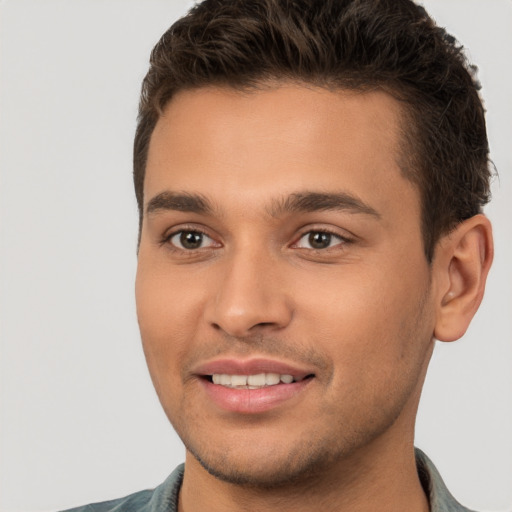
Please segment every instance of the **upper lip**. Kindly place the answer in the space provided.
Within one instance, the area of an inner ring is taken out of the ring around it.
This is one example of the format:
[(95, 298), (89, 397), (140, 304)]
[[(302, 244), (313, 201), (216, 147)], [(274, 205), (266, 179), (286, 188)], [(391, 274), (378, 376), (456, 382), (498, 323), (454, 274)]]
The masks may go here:
[(199, 365), (194, 369), (193, 373), (201, 376), (217, 374), (242, 375), (252, 375), (264, 373), (276, 373), (282, 375), (292, 375), (295, 380), (300, 380), (315, 373), (311, 370), (291, 364), (276, 360), (263, 358), (255, 358), (246, 360), (231, 358), (223, 358), (206, 362)]

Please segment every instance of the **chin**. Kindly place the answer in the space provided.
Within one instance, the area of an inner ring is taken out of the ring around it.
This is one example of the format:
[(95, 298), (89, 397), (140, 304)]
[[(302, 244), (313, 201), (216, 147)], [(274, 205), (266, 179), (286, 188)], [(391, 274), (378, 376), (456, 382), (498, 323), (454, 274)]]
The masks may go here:
[(279, 457), (274, 451), (273, 457), (269, 456), (269, 452), (262, 450), (256, 460), (238, 456), (234, 453), (222, 454), (210, 452), (201, 456), (189, 449), (189, 451), (209, 474), (227, 483), (248, 487), (264, 489), (280, 488), (299, 484), (303, 482), (310, 482), (312, 477), (320, 475), (331, 462), (332, 454), (326, 453), (304, 453), (303, 448)]

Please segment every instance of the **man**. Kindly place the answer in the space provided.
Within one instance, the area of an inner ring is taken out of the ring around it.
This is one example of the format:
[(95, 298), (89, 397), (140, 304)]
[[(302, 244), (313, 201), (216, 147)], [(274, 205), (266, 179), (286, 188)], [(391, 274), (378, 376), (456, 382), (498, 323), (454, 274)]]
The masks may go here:
[(467, 510), (453, 499), (427, 456), (413, 448), (415, 416), (434, 340), (453, 341), (463, 335), (480, 303), (493, 254), (491, 228), (481, 209), (489, 197), (489, 160), (483, 110), (472, 74), (453, 38), (435, 26), (423, 9), (408, 0), (237, 1), (206, 0), (170, 28), (154, 49), (142, 93), (134, 153), (134, 181), (140, 213), (140, 232), (136, 292), (139, 323), (150, 374), (165, 412), (187, 448), (186, 461), (158, 488), (90, 507), (86, 510), (203, 510), (448, 511)]

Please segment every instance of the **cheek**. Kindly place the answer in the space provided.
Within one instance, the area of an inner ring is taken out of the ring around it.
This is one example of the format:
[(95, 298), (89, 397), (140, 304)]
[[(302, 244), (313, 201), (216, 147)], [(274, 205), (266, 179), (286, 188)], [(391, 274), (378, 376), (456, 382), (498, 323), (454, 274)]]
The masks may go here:
[(202, 288), (189, 280), (185, 268), (170, 273), (168, 266), (155, 258), (151, 259), (139, 256), (135, 290), (136, 294), (137, 314), (142, 335), (146, 334), (153, 340), (165, 340), (174, 339), (174, 335), (183, 330), (185, 325), (192, 326), (196, 324), (193, 320), (193, 315), (199, 306), (202, 298), (197, 294)]
[(303, 296), (302, 315), (297, 316), (298, 320), (303, 322), (301, 329), (310, 330), (318, 341), (345, 372), (355, 372), (358, 368), (377, 372), (402, 363), (403, 358), (416, 358), (423, 340), (427, 341), (430, 337), (428, 325), (432, 323), (429, 315), (425, 315), (425, 305), (428, 294), (428, 274), (419, 270), (410, 274), (391, 269), (385, 272), (380, 268), (368, 267), (356, 273), (347, 268), (335, 276), (308, 282), (302, 291), (296, 291), (295, 296)]
[(136, 298), (137, 314), (144, 352), (150, 373), (158, 393), (168, 387), (171, 380), (175, 386), (179, 384), (180, 370), (180, 362), (188, 345), (187, 341), (194, 337), (197, 322), (194, 318), (193, 310), (198, 307), (197, 300), (184, 285), (183, 280), (174, 277), (167, 272), (159, 271), (158, 265), (152, 265), (146, 261), (139, 259), (136, 282)]
[(385, 288), (376, 283), (368, 288), (360, 286), (341, 297), (336, 292), (323, 294), (326, 300), (322, 308), (319, 303), (311, 312), (310, 320), (314, 320), (316, 341), (325, 355), (332, 360), (334, 371), (325, 394), (325, 403), (334, 408), (350, 408), (352, 417), (363, 416), (369, 411), (385, 410), (403, 405), (415, 388), (430, 345), (429, 323), (419, 287), (414, 294), (404, 292), (393, 295), (385, 292)]

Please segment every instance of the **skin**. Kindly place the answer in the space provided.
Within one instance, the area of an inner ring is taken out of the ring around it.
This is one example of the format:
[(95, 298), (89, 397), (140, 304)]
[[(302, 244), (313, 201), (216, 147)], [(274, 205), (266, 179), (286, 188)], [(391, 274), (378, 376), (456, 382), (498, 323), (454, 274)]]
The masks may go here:
[[(384, 92), (357, 93), (283, 84), (247, 93), (220, 87), (181, 92), (168, 104), (151, 138), (144, 188), (145, 201), (136, 286), (138, 316), (147, 363), (163, 408), (187, 448), (185, 477), (180, 495), (180, 510), (341, 510), (428, 510), (428, 504), (416, 473), (413, 450), (414, 419), (435, 336), (448, 341), (463, 334), (481, 299), (485, 277), (492, 256), (490, 226), (483, 215), (469, 220), (439, 242), (433, 264), (427, 264), (422, 241), (419, 192), (399, 168), (400, 105)], [(209, 397), (197, 368), (221, 357), (247, 362), (259, 358), (286, 363), (314, 375), (303, 389), (271, 409), (253, 413), (225, 410)], [(299, 194), (344, 194), (345, 208), (287, 208)], [(172, 194), (197, 195), (209, 203), (208, 211), (168, 200)], [(309, 235), (329, 232), (325, 246), (314, 248)], [(182, 233), (202, 240), (199, 248), (184, 247)]]

